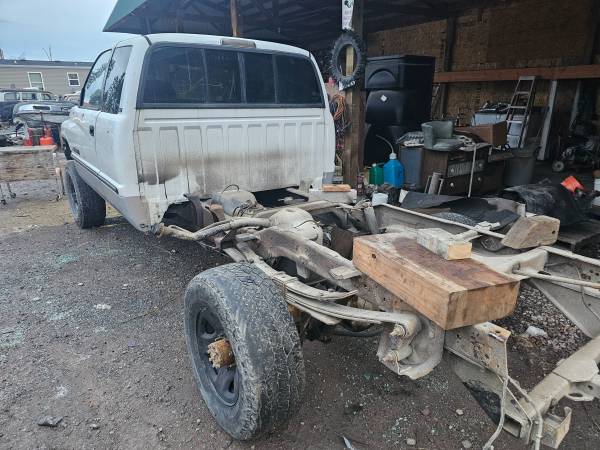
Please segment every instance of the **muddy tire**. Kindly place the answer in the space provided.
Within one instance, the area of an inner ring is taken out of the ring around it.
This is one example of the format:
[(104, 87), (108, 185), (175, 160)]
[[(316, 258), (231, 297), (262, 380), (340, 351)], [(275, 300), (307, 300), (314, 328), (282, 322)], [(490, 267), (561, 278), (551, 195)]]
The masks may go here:
[[(188, 286), (185, 295), (185, 334), (193, 370), (199, 389), (208, 408), (221, 427), (235, 439), (248, 440), (282, 426), (299, 408), (305, 383), (305, 375), (299, 336), (281, 292), (269, 277), (257, 268), (248, 263), (234, 263), (207, 270), (194, 278)], [(222, 337), (229, 341), (236, 361), (232, 366), (215, 369), (208, 358), (207, 345)]]
[(67, 194), (70, 208), (74, 219), (76, 223), (80, 228), (85, 229), (100, 226), (104, 223), (106, 215), (106, 203), (104, 199), (95, 192), (92, 188), (87, 185), (77, 172), (73, 162), (68, 162), (65, 173), (65, 187)]

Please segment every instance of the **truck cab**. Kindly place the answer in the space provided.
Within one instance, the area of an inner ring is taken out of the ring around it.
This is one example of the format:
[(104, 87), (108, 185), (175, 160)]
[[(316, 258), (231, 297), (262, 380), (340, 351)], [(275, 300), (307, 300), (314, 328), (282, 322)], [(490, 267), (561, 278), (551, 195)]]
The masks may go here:
[(121, 42), (98, 56), (83, 87), (79, 105), (74, 107), (61, 129), (62, 147), (82, 180), (102, 198), (119, 210), (132, 225), (141, 230), (153, 230), (163, 219), (169, 208), (188, 203), (190, 198), (207, 199), (231, 185), (250, 192), (261, 192), (297, 186), (306, 178), (330, 177), (334, 170), (335, 132), (324, 85), (314, 58), (305, 50), (281, 44), (225, 37), (183, 34), (156, 34), (136, 37)]

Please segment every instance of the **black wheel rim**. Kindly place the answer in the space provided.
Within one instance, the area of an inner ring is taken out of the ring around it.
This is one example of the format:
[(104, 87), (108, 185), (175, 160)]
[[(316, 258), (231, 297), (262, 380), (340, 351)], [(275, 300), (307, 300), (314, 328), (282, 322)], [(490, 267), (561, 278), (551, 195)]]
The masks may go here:
[(222, 403), (228, 406), (232, 406), (238, 401), (240, 381), (236, 363), (229, 367), (223, 367), (216, 369), (209, 359), (208, 352), (208, 345), (225, 336), (223, 328), (217, 317), (211, 312), (205, 309), (198, 314), (196, 320), (196, 338), (198, 349), (198, 354), (201, 366), (199, 369), (201, 373), (211, 384), (217, 396)]
[(77, 216), (79, 207), (75, 190), (74, 183), (69, 175), (66, 179), (68, 197), (69, 205), (74, 216)]

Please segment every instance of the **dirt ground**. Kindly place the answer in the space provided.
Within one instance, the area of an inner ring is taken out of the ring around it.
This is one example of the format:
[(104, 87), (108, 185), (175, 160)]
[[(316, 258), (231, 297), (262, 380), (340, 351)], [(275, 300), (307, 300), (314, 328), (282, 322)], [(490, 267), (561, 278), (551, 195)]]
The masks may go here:
[[(343, 436), (358, 450), (398, 448), (445, 449), (479, 448), (496, 429), (444, 362), (428, 377), (415, 381), (398, 378), (379, 363), (375, 355), (376, 339), (335, 338), (330, 344), (307, 342), (303, 350), (308, 374), (304, 406), (287, 428), (253, 442), (234, 442), (214, 423), (195, 386), (186, 351), (182, 328), (182, 296), (187, 283), (196, 273), (228, 261), (202, 246), (140, 234), (115, 213), (102, 228), (81, 231), (71, 221), (66, 200), (55, 202), (51, 183), (15, 183), (17, 198), (0, 207), (0, 449), (131, 449), (162, 448), (225, 449), (345, 449)], [(532, 324), (546, 329), (549, 339), (511, 339), (509, 358), (514, 376), (528, 389), (551, 370), (556, 361), (585, 339), (534, 289), (524, 289), (516, 315), (502, 324), (519, 333)], [(563, 445), (564, 449), (600, 449), (600, 408), (598, 402), (585, 405), (563, 402), (574, 410), (572, 428)], [(495, 449), (524, 449), (519, 442), (504, 434), (496, 443)], [(46, 415), (62, 419), (56, 427), (42, 427), (36, 423)], [(407, 440), (416, 439), (416, 445), (408, 446)]]

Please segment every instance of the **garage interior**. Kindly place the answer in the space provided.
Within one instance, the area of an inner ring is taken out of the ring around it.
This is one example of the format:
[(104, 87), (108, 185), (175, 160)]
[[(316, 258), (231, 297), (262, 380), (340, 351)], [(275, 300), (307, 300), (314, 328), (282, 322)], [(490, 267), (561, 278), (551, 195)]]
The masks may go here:
[[(337, 137), (336, 182), (358, 187), (359, 193), (378, 191), (378, 171), (388, 160), (392, 149), (404, 168), (403, 183), (394, 187), (433, 195), (458, 196), (497, 196), (523, 199), (531, 193), (517, 187), (542, 182), (544, 192), (567, 189), (571, 193), (566, 202), (589, 219), (583, 225), (562, 234), (573, 250), (600, 239), (595, 220), (594, 173), (600, 162), (598, 81), (600, 77), (598, 35), (599, 1), (587, 0), (566, 3), (558, 0), (464, 1), (352, 1), (352, 35), (356, 37), (356, 49), (340, 44), (342, 50), (332, 56), (341, 25), (342, 2), (295, 2), (282, 0), (162, 1), (119, 1), (104, 30), (152, 34), (171, 31), (227, 35), (292, 44), (312, 51), (328, 84), (329, 101), (336, 120)], [(474, 152), (454, 141), (454, 150), (438, 152), (424, 147), (422, 123), (437, 122), (429, 146), (436, 144), (436, 133), (449, 133), (446, 138), (468, 137)], [(530, 211), (564, 217), (555, 203)], [(358, 68), (356, 78), (346, 88), (336, 80)], [(388, 192), (391, 204), (406, 193)], [(432, 203), (441, 208), (448, 199), (439, 198)], [(519, 192), (505, 193), (514, 188)]]
[[(484, 105), (509, 104), (520, 76), (536, 76), (533, 125), (528, 133), (537, 140), (536, 159), (547, 163), (534, 178), (537, 182), (544, 176), (552, 176), (551, 163), (565, 171), (576, 170), (585, 186), (592, 187), (593, 177), (586, 167), (595, 168), (598, 146), (593, 137), (597, 127), (598, 98), (597, 94), (598, 64), (597, 2), (590, 0), (572, 2), (544, 1), (430, 1), (426, 3), (405, 0), (388, 2), (354, 2), (354, 29), (363, 39), (368, 57), (414, 55), (435, 57), (435, 69), (431, 115), (433, 119), (450, 118), (458, 124), (469, 125)], [(249, 0), (175, 1), (119, 1), (104, 30), (143, 33), (176, 31), (239, 36), (292, 44), (311, 50), (317, 58), (325, 79), (331, 76), (331, 49), (340, 32), (341, 2), (301, 2)], [(356, 175), (373, 162), (386, 162), (387, 143), (365, 135), (364, 121), (366, 97), (362, 78), (356, 87), (345, 92), (348, 96), (346, 122), (342, 125), (346, 131), (340, 152), (346, 182), (356, 185)]]

